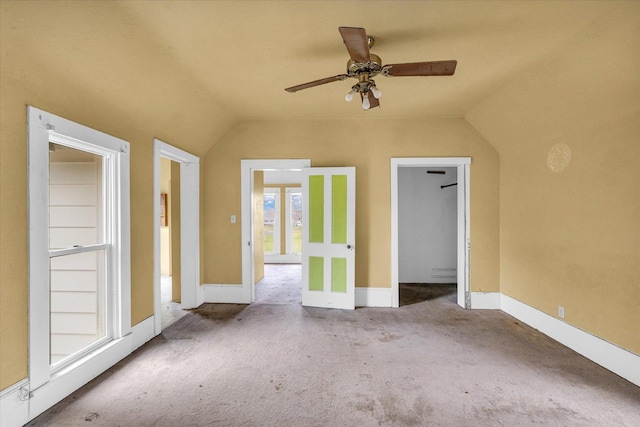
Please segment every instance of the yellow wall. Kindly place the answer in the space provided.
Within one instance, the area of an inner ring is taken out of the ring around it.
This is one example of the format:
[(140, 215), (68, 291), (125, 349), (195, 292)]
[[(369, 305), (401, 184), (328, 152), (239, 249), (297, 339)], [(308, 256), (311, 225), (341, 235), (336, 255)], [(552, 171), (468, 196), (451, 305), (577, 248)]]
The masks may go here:
[(253, 227), (254, 233), (254, 283), (259, 282), (264, 276), (264, 194), (264, 172), (260, 171), (254, 171), (254, 183), (253, 190), (254, 210)]
[[(466, 118), (500, 151), (501, 167), (500, 182), (501, 292), (556, 317), (559, 305), (565, 308), (564, 321), (640, 355), (640, 156), (640, 4), (618, 5), (618, 13), (596, 20), (568, 46), (558, 46), (568, 53), (548, 58), (546, 65), (524, 72), (472, 111)], [(558, 143), (570, 150), (570, 161), (564, 170), (558, 170)]]
[(165, 47), (158, 45), (112, 2), (73, 2), (73, 7), (63, 2), (2, 2), (0, 6), (0, 119), (0, 315), (0, 390), (27, 376), (28, 299), (27, 250), (27, 167), (26, 105), (31, 105), (126, 140), (131, 144), (132, 323), (135, 324), (153, 314), (153, 193), (152, 188), (153, 138), (157, 137), (200, 156), (230, 124), (231, 117), (208, 97), (202, 95), (205, 91), (171, 57)]
[(167, 214), (167, 226), (160, 228), (161, 250), (161, 274), (164, 275), (171, 276), (172, 261), (171, 240), (171, 225), (172, 221), (171, 206), (172, 201), (171, 188), (171, 160), (166, 158), (161, 158), (161, 193), (166, 194), (168, 199)]
[(229, 224), (228, 215), (240, 213), (240, 159), (310, 158), (313, 166), (356, 166), (356, 286), (390, 287), (390, 157), (443, 157), (472, 156), (471, 175), (471, 286), (474, 291), (498, 291), (499, 257), (499, 205), (498, 196), (499, 158), (497, 152), (463, 119), (443, 119), (432, 120), (405, 119), (389, 120), (321, 120), (251, 121), (238, 123), (205, 156), (206, 173), (204, 202), (206, 206), (204, 222), (206, 266), (203, 283), (241, 284), (241, 231), (238, 224)]
[(172, 290), (172, 300), (176, 302), (181, 302), (181, 212), (180, 208), (181, 198), (180, 188), (181, 178), (180, 172), (181, 164), (175, 161), (170, 161), (171, 178), (170, 189), (171, 197), (169, 201), (170, 211), (170, 228), (171, 250)]

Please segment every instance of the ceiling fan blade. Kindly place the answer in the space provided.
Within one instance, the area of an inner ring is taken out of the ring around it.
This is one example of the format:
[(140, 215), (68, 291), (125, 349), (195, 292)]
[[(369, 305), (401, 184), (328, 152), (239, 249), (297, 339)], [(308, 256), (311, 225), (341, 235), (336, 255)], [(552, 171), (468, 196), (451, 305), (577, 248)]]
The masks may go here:
[[(380, 106), (379, 99), (375, 98), (371, 93), (368, 97), (370, 105), (369, 109), (378, 107)], [(361, 100), (365, 99), (364, 98), (364, 94), (361, 92), (360, 91)]]
[(340, 74), (335, 76), (322, 79), (302, 84), (291, 87), (284, 89), (288, 92), (293, 93), (300, 90), (333, 82), (345, 80), (348, 76), (344, 74)]
[(454, 74), (456, 68), (457, 62), (456, 60), (451, 60), (447, 61), (436, 61), (412, 63), (394, 64), (385, 65), (382, 70), (387, 69), (386, 75), (391, 76), (449, 76)]
[(370, 55), (367, 36), (364, 28), (346, 27), (339, 27), (339, 31), (341, 35), (352, 60), (358, 63), (370, 62)]
[(379, 99), (376, 98), (372, 95), (369, 96), (370, 105), (370, 109), (373, 108), (379, 107), (380, 105)]

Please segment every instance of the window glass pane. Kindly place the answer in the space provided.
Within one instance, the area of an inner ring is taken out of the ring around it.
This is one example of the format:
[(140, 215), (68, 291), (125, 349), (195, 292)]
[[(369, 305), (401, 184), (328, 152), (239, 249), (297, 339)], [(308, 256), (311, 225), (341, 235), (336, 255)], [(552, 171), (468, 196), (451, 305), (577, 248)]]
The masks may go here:
[(49, 147), (49, 249), (59, 249), (104, 243), (104, 234), (103, 169), (104, 157), (95, 154), (58, 144), (50, 143)]
[(290, 202), (291, 210), (291, 251), (295, 254), (300, 254), (302, 250), (302, 193), (292, 193)]
[(88, 252), (50, 258), (50, 364), (54, 365), (75, 354), (106, 336), (106, 295), (105, 286), (106, 280), (105, 269), (106, 259), (104, 250)]
[(276, 193), (264, 193), (264, 253), (271, 253), (275, 252), (274, 241), (275, 236), (274, 233), (276, 217)]

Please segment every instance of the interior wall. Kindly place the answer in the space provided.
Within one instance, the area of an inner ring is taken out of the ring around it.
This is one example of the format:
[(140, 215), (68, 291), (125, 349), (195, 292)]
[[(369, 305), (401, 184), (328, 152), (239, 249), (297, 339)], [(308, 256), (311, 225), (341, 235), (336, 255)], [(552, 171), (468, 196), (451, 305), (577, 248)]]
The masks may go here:
[(172, 301), (177, 302), (181, 302), (181, 208), (181, 191), (180, 193), (181, 177), (180, 173), (181, 163), (174, 161), (170, 161), (170, 174), (171, 178), (170, 185), (170, 199), (169, 197), (170, 217), (169, 224), (171, 247), (171, 254), (170, 258), (172, 277)]
[(171, 258), (172, 254), (171, 249), (171, 223), (172, 219), (171, 210), (172, 197), (171, 192), (171, 160), (163, 157), (161, 160), (161, 194), (166, 194), (168, 199), (167, 214), (167, 226), (160, 226), (161, 254), (161, 275), (171, 276), (172, 261)]
[(500, 190), (500, 284), (503, 293), (553, 316), (558, 316), (558, 306), (563, 306), (566, 322), (635, 353), (640, 354), (640, 249), (640, 28), (640, 4), (636, 2), (611, 4), (611, 14), (599, 18), (567, 46), (559, 46), (563, 53), (549, 58), (543, 66), (524, 72), (469, 113), (466, 119), (499, 150), (501, 159)]
[[(457, 168), (400, 167), (398, 171), (398, 274), (400, 283), (457, 283), (457, 186), (441, 188), (441, 186), (457, 183)], [(446, 174), (429, 174), (428, 171), (442, 171)]]
[(264, 276), (264, 171), (255, 171), (254, 174), (253, 199), (254, 203), (254, 213), (253, 224), (254, 235), (253, 239), (254, 251), (254, 284), (260, 281)]
[(201, 86), (171, 57), (168, 47), (157, 44), (136, 22), (136, 18), (125, 14), (115, 2), (2, 2), (0, 13), (0, 213), (0, 300), (0, 390), (27, 377), (28, 304), (27, 143), (26, 105), (31, 105), (130, 142), (131, 180), (131, 228), (132, 278), (131, 282), (132, 324), (136, 324), (153, 314), (153, 138), (158, 137), (199, 156), (233, 122), (229, 112), (219, 107)]
[(214, 284), (241, 284), (241, 231), (238, 224), (229, 224), (229, 214), (240, 215), (240, 159), (310, 158), (312, 166), (356, 166), (356, 285), (362, 287), (391, 287), (390, 222), (390, 157), (443, 157), (472, 156), (471, 173), (471, 288), (475, 291), (498, 291), (499, 260), (498, 256), (499, 202), (498, 197), (499, 157), (494, 148), (463, 119), (447, 118), (429, 120), (411, 119), (363, 120), (325, 120), (247, 121), (236, 124), (205, 156), (205, 202), (204, 233), (205, 268), (203, 282)]

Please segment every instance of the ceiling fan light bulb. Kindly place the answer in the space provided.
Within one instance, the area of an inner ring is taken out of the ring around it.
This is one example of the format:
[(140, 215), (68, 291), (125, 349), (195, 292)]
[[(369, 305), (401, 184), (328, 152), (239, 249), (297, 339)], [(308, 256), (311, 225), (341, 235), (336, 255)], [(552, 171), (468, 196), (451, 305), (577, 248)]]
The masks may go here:
[(353, 100), (354, 94), (355, 93), (352, 89), (350, 92), (345, 95), (345, 99), (347, 102), (351, 102)]
[(370, 104), (368, 96), (368, 94), (364, 94), (362, 105), (362, 106), (364, 110), (368, 110), (370, 108)]
[(371, 92), (376, 99), (377, 99), (381, 98), (382, 94), (382, 93), (376, 86), (372, 86), (370, 89)]

